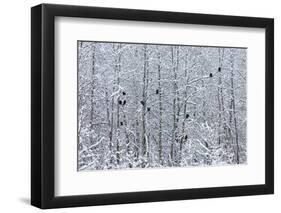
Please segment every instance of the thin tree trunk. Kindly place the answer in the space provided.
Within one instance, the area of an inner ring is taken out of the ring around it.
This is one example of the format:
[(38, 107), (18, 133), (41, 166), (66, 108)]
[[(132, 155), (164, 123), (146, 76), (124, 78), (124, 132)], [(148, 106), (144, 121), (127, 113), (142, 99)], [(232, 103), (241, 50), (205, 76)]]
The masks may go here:
[(135, 134), (136, 136), (136, 143), (134, 147), (135, 147), (135, 156), (134, 154), (135, 158), (135, 161), (137, 161), (142, 154), (141, 151), (142, 151), (141, 149), (140, 134), (140, 126), (138, 118), (136, 118)]
[[(174, 95), (173, 102), (173, 121), (172, 138), (171, 149), (170, 153), (171, 163), (172, 166), (175, 162), (175, 154), (176, 156), (175, 149), (175, 142), (176, 144), (178, 139), (177, 128), (178, 119), (177, 115), (179, 114), (177, 107), (178, 107), (177, 103), (178, 99), (178, 95), (177, 76), (177, 67), (178, 65), (175, 66), (174, 59), (174, 47), (171, 47), (172, 53), (172, 66), (174, 78), (173, 81), (173, 97)], [(178, 63), (178, 46), (177, 49), (177, 58), (176, 63)]]
[[(218, 134), (219, 132), (218, 140), (218, 144), (221, 144), (223, 140), (222, 135), (223, 131), (225, 134), (224, 129), (225, 131), (225, 124), (224, 109), (225, 111), (224, 102), (223, 91), (222, 84), (223, 62), (224, 53), (224, 49), (219, 48), (218, 50), (219, 52), (219, 67), (220, 71), (218, 71), (218, 77), (219, 75), (218, 82), (218, 91), (217, 95), (219, 110), (219, 125)], [(225, 137), (224, 138), (225, 140)]]
[(149, 81), (150, 75), (148, 65), (148, 61), (149, 57), (147, 52), (146, 55), (146, 86), (145, 94), (146, 100), (146, 114), (145, 118), (146, 124), (146, 139), (147, 157), (147, 161), (150, 162), (150, 151), (151, 147), (150, 140), (150, 131), (148, 131), (149, 129), (149, 123), (148, 124), (147, 120), (149, 121), (150, 119), (150, 111), (147, 110), (148, 106), (149, 108), (147, 101), (148, 103), (149, 94), (148, 96), (149, 88)]
[(158, 49), (158, 89), (159, 107), (159, 125), (158, 136), (158, 140), (159, 148), (158, 146), (159, 162), (162, 166), (163, 164), (162, 147), (162, 133), (163, 117), (162, 119), (163, 113), (163, 108), (162, 97), (163, 93), (161, 85), (161, 55)]
[(106, 92), (106, 117), (109, 129), (109, 144), (108, 144), (110, 159), (110, 166), (112, 163), (112, 130), (113, 126), (111, 122), (110, 108), (110, 104), (109, 97), (107, 89)]
[[(110, 139), (110, 143), (109, 147), (111, 151), (110, 163), (112, 164), (113, 162), (113, 149), (112, 151), (113, 145), (113, 141), (114, 125), (114, 97), (112, 97), (111, 100), (111, 115), (110, 130), (110, 136), (109, 134)], [(115, 91), (115, 83), (114, 81), (113, 92)]]
[[(176, 78), (175, 82), (176, 86), (176, 105), (177, 109), (176, 120), (176, 133), (175, 138), (177, 146), (179, 145), (179, 125), (180, 109), (180, 99), (178, 87), (178, 79), (177, 74), (179, 71), (179, 53), (180, 49), (179, 46), (177, 46), (176, 51)], [(179, 160), (177, 150), (174, 150), (177, 152), (175, 152), (177, 164), (179, 164)]]
[(236, 151), (236, 161), (238, 165), (240, 163), (239, 152), (239, 142), (238, 133), (237, 124), (236, 109), (235, 102), (234, 85), (234, 60), (233, 49), (231, 52), (231, 87), (232, 103), (232, 107), (233, 113), (232, 111), (234, 122), (235, 133)]
[[(110, 121), (111, 119), (110, 126), (110, 133), (109, 135), (110, 143), (109, 147), (111, 151), (110, 162), (111, 166), (113, 163), (113, 158), (114, 160), (113, 153), (114, 155), (113, 149), (113, 145), (114, 145), (113, 141), (114, 131), (114, 120), (115, 114), (114, 116), (115, 108), (114, 109), (115, 102), (115, 98), (113, 95), (111, 98), (111, 116)], [(117, 72), (116, 67), (116, 60), (115, 58), (114, 71), (115, 77), (113, 81), (113, 93), (115, 93), (117, 80), (116, 75)], [(115, 55), (116, 50), (115, 49), (115, 44), (114, 45), (113, 43), (112, 48)]]
[[(92, 64), (91, 81), (91, 97), (90, 95), (91, 100), (91, 104), (90, 121), (90, 126), (91, 132), (94, 128), (94, 96), (95, 84), (94, 80), (95, 76), (95, 43), (93, 46)], [(90, 139), (91, 144), (93, 144), (94, 143), (93, 138), (93, 134), (91, 134)]]
[(221, 105), (222, 113), (222, 130), (221, 130), (224, 134), (224, 141), (226, 140), (227, 134), (227, 128), (226, 124), (227, 122), (225, 114), (225, 107), (223, 91), (222, 76), (224, 71), (223, 67), (224, 55), (224, 47), (222, 50), (222, 54), (220, 64), (220, 70), (221, 68), (220, 75), (220, 83), (221, 81), (220, 88)]
[(187, 101), (188, 95), (187, 97), (188, 91), (188, 86), (189, 79), (187, 67), (187, 57), (188, 55), (186, 54), (184, 62), (184, 79), (186, 83), (184, 91), (184, 104), (183, 111), (184, 109), (183, 116), (182, 131), (181, 135), (180, 148), (180, 160), (178, 161), (182, 162), (183, 148), (183, 143), (186, 142), (188, 136), (185, 133), (185, 124), (187, 117), (186, 119), (187, 113)]
[(123, 115), (124, 129), (126, 140), (126, 149), (127, 159), (129, 159), (129, 164), (128, 162), (129, 168), (132, 168), (132, 164), (130, 160), (131, 160), (131, 148), (130, 143), (129, 134), (127, 130), (128, 129), (128, 125), (127, 118), (124, 111), (124, 105), (123, 108)]
[(147, 147), (146, 130), (146, 118), (147, 100), (147, 79), (147, 45), (144, 45), (144, 62), (143, 79), (142, 97), (142, 130), (141, 134), (142, 148), (142, 153), (143, 157), (147, 157)]
[[(120, 162), (120, 128), (120, 106), (119, 102), (120, 98), (118, 93), (117, 100), (117, 120), (116, 118), (117, 126), (117, 131), (116, 148), (116, 155), (117, 163), (119, 166)], [(116, 67), (117, 81), (117, 88), (119, 91), (120, 85), (120, 80), (121, 62), (121, 53), (119, 52), (121, 48), (121, 44), (120, 43), (117, 47), (117, 51), (116, 51), (118, 54), (115, 69)]]
[[(218, 73), (219, 76), (218, 81), (217, 99), (218, 103), (218, 107), (219, 113), (218, 112), (219, 117), (219, 121), (218, 136), (218, 143), (220, 146), (221, 142), (221, 137), (222, 121), (222, 110), (221, 95), (222, 95), (221, 92), (221, 86), (222, 82), (221, 77), (221, 73)], [(220, 48), (218, 49), (219, 55), (219, 67), (221, 67), (221, 50)]]

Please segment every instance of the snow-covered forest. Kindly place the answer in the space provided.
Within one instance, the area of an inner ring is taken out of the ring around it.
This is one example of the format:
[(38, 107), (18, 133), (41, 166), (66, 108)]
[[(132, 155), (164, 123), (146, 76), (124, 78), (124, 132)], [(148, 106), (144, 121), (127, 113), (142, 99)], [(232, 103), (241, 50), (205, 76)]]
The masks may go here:
[(247, 119), (246, 112), (247, 102), (246, 85), (247, 77), (247, 48), (206, 47), (192, 46), (119, 43), (78, 41), (78, 167), (78, 171), (134, 168), (177, 167), (223, 165), (245, 164), (247, 160), (247, 139), (246, 135)]

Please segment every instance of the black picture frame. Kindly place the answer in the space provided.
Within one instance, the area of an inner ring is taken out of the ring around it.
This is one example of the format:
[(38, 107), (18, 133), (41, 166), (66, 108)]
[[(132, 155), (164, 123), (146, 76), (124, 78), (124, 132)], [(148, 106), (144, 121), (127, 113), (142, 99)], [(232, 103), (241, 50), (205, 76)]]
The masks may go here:
[[(185, 13), (157, 11), (123, 9), (119, 9), (96, 7), (74, 6), (46, 4), (42, 4), (31, 8), (31, 204), (42, 209), (54, 208), (99, 205), (114, 204), (148, 202), (206, 198), (216, 198), (220, 197), (270, 194), (274, 194), (274, 20), (269, 18), (263, 18), (231, 16)], [(265, 184), (259, 185), (233, 186), (207, 188), (185, 189), (121, 193), (63, 196), (57, 197), (54, 195), (55, 183), (54, 159), (55, 139), (54, 135), (55, 131), (55, 87), (54, 83), (55, 73), (54, 62), (55, 58), (54, 35), (54, 21), (57, 16), (124, 20), (154, 22), (191, 24), (264, 28), (266, 33), (265, 63), (265, 85), (266, 93), (265, 120), (266, 124), (265, 147)]]

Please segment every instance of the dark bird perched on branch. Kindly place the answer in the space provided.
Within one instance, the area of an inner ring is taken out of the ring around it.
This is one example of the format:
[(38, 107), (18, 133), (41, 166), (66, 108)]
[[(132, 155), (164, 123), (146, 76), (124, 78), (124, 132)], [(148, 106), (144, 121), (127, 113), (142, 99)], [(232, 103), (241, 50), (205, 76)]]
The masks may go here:
[(212, 78), (213, 76), (212, 72), (211, 74), (210, 72), (209, 77)]
[(159, 90), (157, 88), (156, 90), (156, 94), (159, 94)]
[(188, 137), (186, 136), (188, 135), (185, 135), (185, 139), (186, 141)]
[(221, 72), (221, 67), (219, 67), (218, 70), (218, 72)]
[(117, 102), (121, 105), (122, 105), (122, 101), (120, 100)]
[(144, 107), (144, 101), (140, 101), (140, 102)]
[(120, 125), (123, 126), (123, 122), (120, 122)]
[(125, 95), (126, 95), (126, 92), (123, 91), (122, 94)]
[(123, 101), (123, 107), (126, 103), (126, 100)]
[(151, 108), (149, 107), (147, 107), (147, 111), (149, 112)]
[(186, 119), (189, 118), (189, 114), (186, 114)]

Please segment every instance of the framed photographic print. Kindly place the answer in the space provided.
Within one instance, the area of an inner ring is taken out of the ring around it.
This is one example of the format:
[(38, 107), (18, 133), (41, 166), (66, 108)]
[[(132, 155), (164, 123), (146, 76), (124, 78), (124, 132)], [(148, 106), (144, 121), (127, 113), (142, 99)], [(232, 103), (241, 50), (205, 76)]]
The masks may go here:
[(274, 188), (274, 20), (269, 18), (260, 18), (154, 11), (43, 4), (31, 8), (32, 65), (31, 70), (32, 121), (31, 158), (31, 204), (41, 208), (51, 208), (145, 202), (267, 194), (273, 194)]

